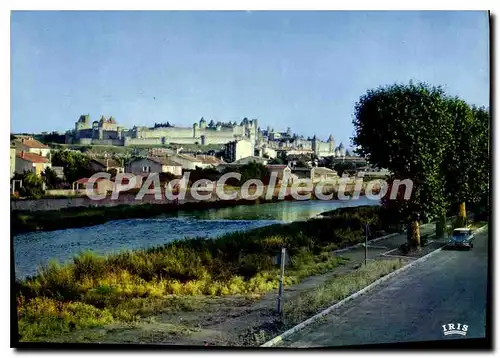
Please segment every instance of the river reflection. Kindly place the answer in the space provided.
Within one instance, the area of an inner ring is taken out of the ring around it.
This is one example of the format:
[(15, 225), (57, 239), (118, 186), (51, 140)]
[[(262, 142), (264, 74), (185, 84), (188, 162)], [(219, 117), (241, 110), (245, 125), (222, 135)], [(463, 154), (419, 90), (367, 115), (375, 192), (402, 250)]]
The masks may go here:
[(91, 250), (99, 254), (106, 254), (125, 250), (149, 247), (164, 244), (173, 240), (189, 237), (215, 237), (227, 233), (237, 231), (243, 231), (276, 223), (289, 222), (308, 219), (326, 211), (342, 207), (366, 205), (378, 205), (378, 202), (362, 198), (354, 201), (285, 201), (274, 203), (199, 211), (186, 212), (182, 211), (172, 215), (146, 219), (136, 219), (118, 220), (95, 226), (46, 232), (36, 232), (21, 234), (14, 237), (14, 248), (16, 272), (16, 277), (24, 277), (35, 273), (38, 266), (46, 264), (50, 259), (57, 259), (60, 263), (71, 259), (74, 255), (86, 250)]

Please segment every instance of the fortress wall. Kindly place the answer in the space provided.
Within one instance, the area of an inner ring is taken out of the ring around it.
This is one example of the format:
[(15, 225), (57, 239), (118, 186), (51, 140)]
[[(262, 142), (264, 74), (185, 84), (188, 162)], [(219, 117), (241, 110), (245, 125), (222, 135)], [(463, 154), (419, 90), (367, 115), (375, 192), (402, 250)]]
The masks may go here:
[(182, 138), (176, 137), (178, 138), (169, 138), (168, 143), (171, 144), (194, 144), (196, 143), (201, 144), (201, 138)]
[(163, 137), (170, 138), (174, 138), (178, 137), (185, 138), (193, 138), (193, 128), (179, 128), (171, 127), (169, 128), (161, 128), (146, 130), (139, 130), (137, 133), (140, 138), (159, 138)]
[(166, 137), (169, 138), (193, 138), (194, 133), (192, 128), (183, 128), (174, 127), (166, 129)]
[(160, 145), (163, 143), (162, 142), (161, 138), (132, 138), (126, 137), (124, 141), (124, 145), (126, 146), (133, 145)]
[(75, 140), (75, 144), (86, 145), (91, 145), (92, 143), (92, 138), (80, 138)]
[(118, 133), (117, 131), (105, 130), (103, 132), (103, 139), (107, 140), (108, 139), (117, 139), (118, 137)]
[(216, 136), (212, 135), (205, 138), (205, 144), (225, 144), (231, 141), (234, 141), (235, 139), (233, 135), (229, 136)]
[(117, 146), (121, 146), (123, 145), (123, 141), (118, 139), (101, 139), (103, 140), (96, 139), (92, 139), (91, 142), (92, 145), (98, 145)]
[(76, 134), (76, 138), (92, 138), (93, 133), (93, 129), (80, 129)]

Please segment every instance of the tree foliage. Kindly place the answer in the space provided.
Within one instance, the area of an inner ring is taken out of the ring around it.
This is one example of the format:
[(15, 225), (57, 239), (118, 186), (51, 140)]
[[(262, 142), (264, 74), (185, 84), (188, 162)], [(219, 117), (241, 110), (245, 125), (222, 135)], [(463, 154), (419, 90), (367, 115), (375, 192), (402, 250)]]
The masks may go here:
[(462, 202), (475, 203), (479, 202), (482, 196), (487, 191), (489, 167), (490, 160), (489, 155), (489, 115), (487, 110), (483, 108), (470, 107), (463, 101), (457, 98), (449, 100), (450, 111), (453, 115), (454, 125), (454, 139), (450, 144), (446, 162), (442, 164), (446, 166), (447, 180), (447, 190), (454, 206)]
[(43, 182), (42, 178), (32, 171), (26, 171), (22, 173), (15, 173), (13, 179), (14, 180), (22, 180), (22, 186), (19, 190), (20, 196), (25, 197), (33, 197), (37, 198), (43, 195), (44, 190), (43, 187)]
[(55, 189), (60, 188), (61, 183), (61, 179), (57, 176), (57, 174), (54, 170), (50, 168), (46, 168), (42, 173), (41, 175), (43, 182), (45, 182), (47, 189)]
[(241, 174), (241, 178), (239, 181), (231, 179), (227, 180), (227, 184), (235, 186), (239, 186), (251, 179), (256, 179), (260, 180), (264, 183), (267, 183), (269, 178), (269, 174), (265, 166), (263, 164), (252, 162), (245, 165), (240, 166), (236, 168), (227, 168), (224, 173), (235, 172)]
[(402, 217), (408, 218), (414, 213), (420, 213), (432, 218), (442, 215), (447, 209), (447, 201), (445, 197), (445, 181), (443, 180), (442, 165), (449, 143), (452, 138), (452, 122), (447, 106), (447, 98), (442, 88), (430, 86), (423, 83), (405, 85), (397, 84), (368, 91), (356, 104), (354, 121), (355, 133), (353, 144), (360, 147), (358, 151), (361, 155), (366, 156), (371, 164), (388, 169), (394, 173), (393, 179), (409, 179), (413, 181), (413, 193), (404, 210), (400, 213)]
[(424, 83), (412, 84), (407, 85), (395, 85), (368, 91), (357, 104), (354, 122), (355, 132), (353, 142), (357, 147), (357, 152), (368, 157), (370, 163), (390, 170), (393, 174), (390, 180), (401, 179), (411, 179), (413, 183), (413, 191), (410, 201), (402, 200), (402, 191), (395, 200), (390, 200), (388, 195), (382, 199), (382, 204), (397, 219), (406, 219), (415, 213), (432, 220), (456, 209), (459, 204), (467, 202), (474, 204), (484, 202), (488, 194), (488, 180), (490, 164), (489, 139), (489, 112), (484, 108), (472, 107), (459, 98), (447, 96), (440, 87), (433, 87)]
[(58, 150), (53, 152), (52, 159), (52, 166), (62, 166), (64, 169), (64, 174), (66, 179), (68, 183), (72, 183), (81, 178), (88, 177), (92, 176), (95, 172), (90, 165), (90, 159), (85, 155), (81, 153), (76, 151), (62, 150)]

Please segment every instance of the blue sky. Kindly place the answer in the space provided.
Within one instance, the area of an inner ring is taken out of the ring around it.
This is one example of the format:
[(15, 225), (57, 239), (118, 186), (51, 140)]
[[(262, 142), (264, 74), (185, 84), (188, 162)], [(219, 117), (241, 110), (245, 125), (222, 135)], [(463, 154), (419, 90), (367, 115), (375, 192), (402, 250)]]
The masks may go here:
[(489, 100), (489, 28), (487, 12), (242, 12), (12, 12), (11, 20), (11, 131), (16, 132), (64, 131), (71, 128), (81, 114), (90, 114), (92, 119), (112, 115), (126, 127), (170, 121), (174, 125), (189, 126), (203, 116), (206, 120), (239, 121), (244, 117), (258, 118), (261, 127), (270, 126), (283, 130), (287, 127), (306, 136), (316, 134), (325, 140), (331, 132), (338, 143), (348, 144), (353, 133), (352, 120), (354, 104), (367, 89), (396, 82), (421, 81), (443, 86), (449, 94), (461, 96), (469, 103), (488, 106)]

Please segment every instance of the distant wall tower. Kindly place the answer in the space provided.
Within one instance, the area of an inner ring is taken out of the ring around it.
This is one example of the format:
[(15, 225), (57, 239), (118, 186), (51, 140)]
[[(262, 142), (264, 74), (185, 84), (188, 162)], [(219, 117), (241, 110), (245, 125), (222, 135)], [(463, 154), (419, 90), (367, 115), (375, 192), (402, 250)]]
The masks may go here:
[(317, 142), (317, 138), (315, 134), (312, 139), (312, 150), (316, 156), (319, 152), (319, 147)]
[(86, 129), (90, 129), (91, 128), (90, 119), (90, 115), (88, 114), (86, 115), (81, 115), (75, 124), (75, 131), (77, 132), (80, 130)]
[(334, 152), (335, 146), (335, 142), (332, 134), (331, 134), (328, 139), (329, 149), (329, 153), (333, 154)]

